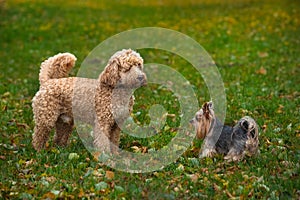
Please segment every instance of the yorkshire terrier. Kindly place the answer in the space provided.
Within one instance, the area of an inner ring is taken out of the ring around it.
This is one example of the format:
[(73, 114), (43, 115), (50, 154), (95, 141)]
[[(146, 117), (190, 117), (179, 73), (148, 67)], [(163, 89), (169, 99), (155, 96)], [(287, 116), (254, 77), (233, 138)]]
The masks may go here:
[(256, 122), (251, 117), (247, 116), (240, 119), (237, 124), (233, 127), (223, 125), (220, 121), (215, 115), (212, 102), (207, 102), (203, 104), (201, 109), (196, 113), (194, 118), (189, 122), (195, 127), (196, 133), (196, 137), (199, 139), (204, 139), (203, 146), (198, 158), (209, 157), (213, 157), (216, 153), (225, 155), (224, 159), (230, 161), (238, 161), (243, 159), (245, 155), (252, 156), (258, 153), (258, 147), (259, 143), (258, 136), (258, 126)]

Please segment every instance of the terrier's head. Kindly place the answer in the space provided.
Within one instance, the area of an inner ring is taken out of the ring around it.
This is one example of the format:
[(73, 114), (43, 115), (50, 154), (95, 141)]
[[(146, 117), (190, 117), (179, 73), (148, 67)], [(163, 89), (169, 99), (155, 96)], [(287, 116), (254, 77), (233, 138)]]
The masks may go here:
[(248, 116), (246, 116), (242, 118), (234, 128), (234, 130), (238, 129), (239, 128), (243, 130), (247, 137), (246, 144), (246, 154), (250, 155), (248, 156), (254, 155), (259, 151), (258, 148), (259, 142), (258, 135), (259, 137), (258, 126), (254, 119)]
[(211, 101), (203, 104), (201, 109), (197, 112), (196, 113), (194, 117), (190, 122), (195, 128), (196, 132), (196, 135), (198, 139), (203, 139), (208, 133), (210, 129), (211, 124), (215, 116), (214, 113), (213, 107), (213, 103)]

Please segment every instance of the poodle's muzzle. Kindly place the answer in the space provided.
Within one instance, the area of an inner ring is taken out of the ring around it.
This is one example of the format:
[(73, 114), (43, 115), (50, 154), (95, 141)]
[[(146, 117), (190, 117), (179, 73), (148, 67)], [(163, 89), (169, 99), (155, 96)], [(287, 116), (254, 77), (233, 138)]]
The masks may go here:
[(147, 78), (145, 74), (146, 73), (144, 73), (140, 75), (139, 74), (137, 78), (140, 83), (140, 86), (146, 86), (147, 84)]

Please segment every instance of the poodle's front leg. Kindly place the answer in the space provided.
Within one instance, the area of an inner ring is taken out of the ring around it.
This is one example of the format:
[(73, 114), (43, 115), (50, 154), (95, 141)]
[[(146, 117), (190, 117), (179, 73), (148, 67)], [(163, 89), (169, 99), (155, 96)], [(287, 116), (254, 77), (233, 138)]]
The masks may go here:
[(111, 127), (109, 124), (101, 124), (98, 122), (96, 122), (94, 130), (94, 147), (97, 152), (104, 152), (109, 154), (110, 153), (111, 153), (110, 147), (110, 143)]
[(116, 123), (113, 127), (112, 131), (111, 140), (111, 150), (113, 154), (117, 154), (119, 149), (120, 135), (120, 129)]

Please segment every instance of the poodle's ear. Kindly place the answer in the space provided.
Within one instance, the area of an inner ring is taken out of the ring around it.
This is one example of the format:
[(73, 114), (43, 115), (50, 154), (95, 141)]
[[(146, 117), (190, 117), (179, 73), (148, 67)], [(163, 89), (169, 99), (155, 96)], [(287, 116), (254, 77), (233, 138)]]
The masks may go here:
[(99, 78), (100, 78), (100, 83), (109, 86), (116, 86), (117, 83), (120, 78), (119, 71), (119, 65), (117, 60), (114, 60), (108, 64), (105, 68), (104, 70), (101, 74)]

